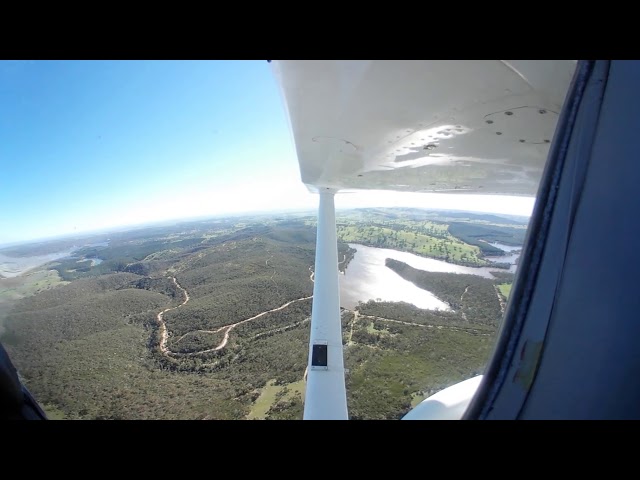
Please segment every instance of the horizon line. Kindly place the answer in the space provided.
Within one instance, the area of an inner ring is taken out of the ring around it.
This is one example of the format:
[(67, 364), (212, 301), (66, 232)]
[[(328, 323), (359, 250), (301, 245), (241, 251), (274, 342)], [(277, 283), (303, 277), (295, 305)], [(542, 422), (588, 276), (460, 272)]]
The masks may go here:
[[(257, 215), (263, 215), (288, 213), (292, 214), (297, 213), (303, 214), (308, 212), (312, 214), (317, 213), (317, 208), (289, 208), (265, 211), (261, 210), (238, 212), (217, 213), (190, 217), (177, 217), (169, 219), (143, 222), (132, 224), (125, 224), (93, 229), (42, 237), (38, 237), (4, 243), (0, 244), (0, 250), (23, 245), (51, 242), (58, 240), (71, 239), (104, 234), (119, 233), (169, 224), (175, 224), (211, 220), (218, 218), (230, 218)], [(336, 206), (336, 211), (360, 210), (367, 209), (411, 209), (427, 211), (439, 211), (471, 213), (475, 215), (492, 215), (506, 217), (530, 218), (532, 215), (523, 215), (476, 211), (472, 210), (428, 207), (402, 206), (374, 206), (340, 207)]]

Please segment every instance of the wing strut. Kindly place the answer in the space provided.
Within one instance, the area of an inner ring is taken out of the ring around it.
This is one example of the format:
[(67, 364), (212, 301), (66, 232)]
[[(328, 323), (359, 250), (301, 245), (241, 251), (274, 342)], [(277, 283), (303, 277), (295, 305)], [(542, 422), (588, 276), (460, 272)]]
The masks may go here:
[(318, 214), (313, 301), (308, 369), (303, 419), (308, 420), (348, 420), (344, 371), (340, 308), (338, 261), (334, 200), (335, 190), (323, 188), (319, 192), (319, 210)]

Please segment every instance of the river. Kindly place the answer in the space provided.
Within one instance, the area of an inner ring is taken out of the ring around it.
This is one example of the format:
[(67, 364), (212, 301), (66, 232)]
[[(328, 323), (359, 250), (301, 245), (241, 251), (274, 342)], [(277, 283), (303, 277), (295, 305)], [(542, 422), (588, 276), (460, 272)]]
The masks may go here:
[[(432, 272), (460, 273), (477, 275), (487, 278), (494, 278), (491, 271), (506, 271), (508, 270), (485, 267), (476, 268), (457, 265), (438, 260), (422, 257), (406, 252), (390, 249), (371, 247), (358, 244), (348, 244), (358, 251), (348, 265), (344, 274), (340, 276), (340, 286), (341, 306), (350, 309), (356, 308), (358, 301), (365, 302), (372, 299), (380, 299), (384, 301), (404, 301), (423, 309), (432, 309), (449, 310), (449, 306), (429, 292), (417, 287), (412, 283), (405, 280), (385, 265), (386, 258), (392, 258), (406, 263), (415, 268)], [(492, 257), (491, 260), (512, 263), (513, 272), (517, 266), (515, 262), (519, 254), (513, 254), (505, 256)], [(511, 247), (504, 245), (513, 251), (520, 250), (522, 247)], [(504, 249), (498, 244), (493, 244), (498, 248)]]
[(506, 263), (510, 263), (511, 265), (509, 269), (503, 271), (507, 271), (511, 273), (515, 273), (517, 269), (517, 261), (520, 255), (523, 246), (512, 246), (495, 242), (489, 244), (504, 251), (508, 255), (498, 256), (490, 256), (484, 257), (488, 260), (495, 262)]

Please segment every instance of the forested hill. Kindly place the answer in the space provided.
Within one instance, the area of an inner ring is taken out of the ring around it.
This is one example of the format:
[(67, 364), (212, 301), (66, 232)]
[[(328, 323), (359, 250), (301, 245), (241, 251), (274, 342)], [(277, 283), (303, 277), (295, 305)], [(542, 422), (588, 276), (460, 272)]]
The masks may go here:
[(386, 259), (385, 264), (389, 268), (417, 286), (429, 291), (450, 305), (451, 308), (462, 313), (469, 321), (491, 325), (497, 325), (502, 316), (499, 299), (495, 287), (495, 281), (474, 275), (431, 272), (416, 269), (405, 263), (394, 259)]
[[(316, 229), (314, 217), (273, 215), (226, 218), (131, 230), (87, 239), (67, 258), (60, 258), (18, 277), (0, 280), (0, 337), (28, 387), (52, 418), (95, 419), (293, 419), (302, 417), (314, 275)], [(399, 419), (423, 396), (482, 372), (493, 345), (500, 312), (499, 294), (493, 281), (474, 276), (423, 272), (390, 260), (388, 270), (432, 292), (452, 307), (452, 311), (422, 310), (410, 304), (365, 300), (353, 310), (342, 309), (342, 321), (349, 411), (352, 419)], [(466, 219), (420, 216), (403, 209), (376, 211), (339, 213), (339, 269), (346, 269), (355, 252), (345, 243), (353, 238), (448, 261), (478, 266), (489, 263), (480, 247), (470, 242), (509, 241), (499, 235), (519, 235), (522, 228), (508, 223), (488, 224), (489, 218), (471, 220), (473, 229), (455, 233), (468, 235), (468, 243), (451, 233), (451, 223), (467, 224)], [(513, 275), (505, 273), (496, 281), (506, 294)], [(54, 250), (46, 244), (27, 247), (38, 253)]]

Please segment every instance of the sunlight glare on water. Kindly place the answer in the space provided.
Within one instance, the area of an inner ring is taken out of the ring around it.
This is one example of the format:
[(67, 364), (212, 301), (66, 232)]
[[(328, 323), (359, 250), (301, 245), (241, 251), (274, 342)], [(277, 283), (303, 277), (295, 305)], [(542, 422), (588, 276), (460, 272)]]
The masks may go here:
[[(357, 250), (356, 254), (349, 264), (344, 275), (340, 275), (340, 288), (341, 306), (350, 309), (354, 309), (360, 301), (365, 302), (372, 299), (385, 301), (408, 302), (422, 309), (431, 309), (450, 310), (449, 306), (431, 293), (416, 286), (412, 283), (404, 279), (385, 265), (385, 259), (391, 258), (404, 262), (415, 268), (432, 272), (441, 272), (478, 275), (487, 278), (493, 278), (491, 272), (497, 269), (485, 267), (476, 268), (457, 265), (438, 260), (422, 257), (406, 252), (389, 249), (370, 247), (358, 244), (348, 244)], [(495, 261), (501, 261), (499, 257), (495, 257)], [(505, 262), (511, 257), (503, 257)], [(514, 260), (519, 255), (514, 255)]]

